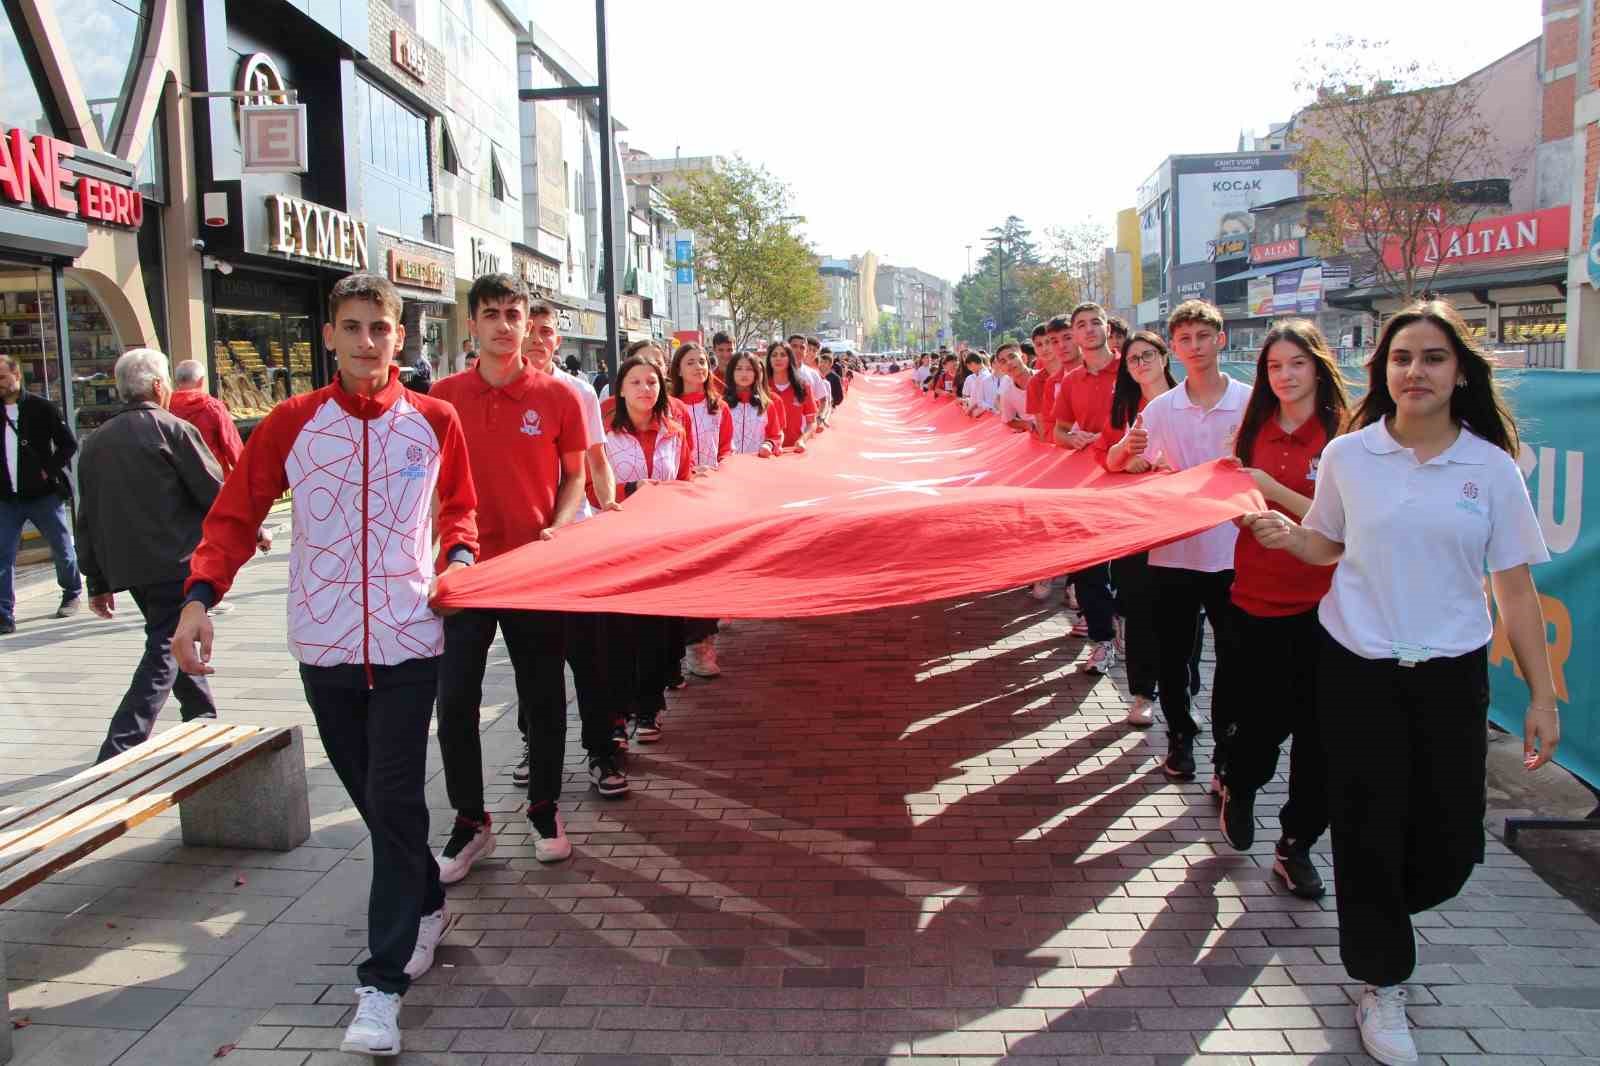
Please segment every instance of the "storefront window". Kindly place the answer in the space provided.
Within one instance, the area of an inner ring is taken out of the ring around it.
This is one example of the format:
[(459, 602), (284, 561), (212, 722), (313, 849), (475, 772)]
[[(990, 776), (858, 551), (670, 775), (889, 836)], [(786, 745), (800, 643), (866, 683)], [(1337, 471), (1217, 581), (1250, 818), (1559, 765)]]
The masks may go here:
[(94, 429), (121, 407), (121, 400), (116, 390), (113, 367), (124, 349), (118, 336), (95, 296), (80, 283), (71, 277), (70, 272), (65, 282), (70, 362), (76, 417), (75, 429), (80, 436)]
[(1501, 339), (1503, 343), (1527, 344), (1565, 341), (1567, 329), (1566, 306), (1564, 301), (1549, 302), (1501, 305), (1500, 314)]
[(150, 21), (151, 0), (58, 0), (55, 9), (66, 51), (71, 59), (102, 140), (108, 144), (117, 136)]
[(366, 215), (369, 222), (407, 236), (430, 240), (433, 205), (426, 120), (380, 88), (363, 79), (357, 79), (357, 101), (365, 118), (361, 148), (366, 199)]
[(19, 16), (11, 14), (13, 5), (7, 5), (7, 17), (0, 19), (0, 117), (30, 131), (53, 135), (57, 128), (53, 118), (54, 108), (47, 93), (40, 88), (47, 83), (36, 72), (22, 43), (26, 38), (18, 35), (26, 31), (18, 29)]
[(253, 420), (263, 418), (280, 400), (312, 390), (312, 323), (310, 315), (264, 311), (219, 309), (216, 313), (216, 338), (214, 353), (218, 393), (236, 420)]
[(51, 270), (43, 267), (0, 265), (0, 352), (15, 358), (21, 365), (24, 389), (60, 404), (60, 373), (55, 336)]

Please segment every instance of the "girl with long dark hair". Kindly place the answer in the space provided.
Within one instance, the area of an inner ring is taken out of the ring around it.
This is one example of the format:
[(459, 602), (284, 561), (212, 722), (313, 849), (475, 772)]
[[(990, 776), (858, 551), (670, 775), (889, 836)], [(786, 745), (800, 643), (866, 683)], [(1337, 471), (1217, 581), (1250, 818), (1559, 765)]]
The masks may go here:
[(675, 353), (670, 365), (669, 375), (672, 396), (685, 403), (694, 432), (693, 467), (698, 471), (715, 470), (721, 460), (731, 453), (732, 421), (727, 404), (723, 402), (723, 389), (714, 376), (704, 349), (693, 343), (684, 343)]
[(1367, 1053), (1386, 1063), (1416, 1061), (1405, 1011), (1406, 989), (1417, 958), (1411, 916), (1456, 896), (1483, 855), (1488, 694), (1487, 648), (1495, 629), (1483, 583), (1486, 571), (1502, 626), (1531, 697), (1524, 721), (1524, 766), (1531, 771), (1552, 759), (1561, 731), (1543, 613), (1530, 566), (1550, 558), (1517, 463), (1518, 429), (1493, 379), (1493, 369), (1454, 307), (1433, 299), (1408, 306), (1385, 324), (1369, 367), (1368, 390), (1352, 418), (1352, 431), (1328, 443), (1320, 457), (1312, 506), (1300, 522), (1278, 509), (1244, 515), (1242, 525), (1267, 549), (1284, 549), (1309, 566), (1336, 565), (1330, 590), (1319, 606), (1317, 716), (1326, 756), (1341, 958), (1350, 976), (1366, 984), (1355, 1017)]
[[(1275, 849), (1273, 871), (1294, 895), (1320, 899), (1325, 889), (1309, 851), (1328, 826), (1325, 763), (1315, 715), (1316, 662), (1306, 651), (1320, 641), (1316, 611), (1332, 580), (1333, 566), (1311, 566), (1285, 552), (1269, 551), (1251, 536), (1236, 541), (1228, 623), (1230, 677), (1233, 681), (1232, 736), (1216, 738), (1220, 747), (1226, 738), (1226, 759), (1218, 759), (1223, 799), (1220, 824), (1227, 841), (1238, 850), (1248, 850), (1255, 839), (1254, 796), (1275, 774), (1281, 745), (1292, 737), (1288, 799), (1279, 813), (1282, 832)], [(1255, 383), (1237, 435), (1233, 463), (1247, 470), (1272, 509), (1301, 519), (1311, 506), (1321, 453), (1343, 429), (1350, 408), (1342, 375), (1322, 333), (1309, 319), (1289, 319), (1275, 323), (1267, 333), (1257, 360)]]
[(783, 446), (803, 453), (812, 434), (812, 428), (807, 422), (814, 424), (818, 409), (817, 399), (812, 396), (800, 371), (796, 355), (787, 343), (779, 341), (771, 344), (767, 349), (765, 367), (769, 389), (785, 415)]
[(768, 457), (778, 454), (783, 446), (785, 420), (784, 407), (770, 395), (767, 387), (765, 365), (754, 353), (744, 352), (732, 356), (724, 370), (724, 376), (729, 385), (726, 403), (733, 427), (731, 445), (733, 452)]
[[(1129, 440), (1145, 433), (1138, 416), (1149, 402), (1176, 385), (1170, 366), (1170, 354), (1160, 335), (1142, 330), (1128, 339), (1117, 367), (1109, 423), (1091, 447), (1109, 470), (1143, 474), (1153, 468), (1150, 459), (1130, 449)], [(1154, 596), (1146, 551), (1111, 562), (1111, 573), (1130, 695), (1126, 724), (1136, 729), (1147, 729), (1153, 724), (1159, 669), (1159, 647), (1156, 634)]]

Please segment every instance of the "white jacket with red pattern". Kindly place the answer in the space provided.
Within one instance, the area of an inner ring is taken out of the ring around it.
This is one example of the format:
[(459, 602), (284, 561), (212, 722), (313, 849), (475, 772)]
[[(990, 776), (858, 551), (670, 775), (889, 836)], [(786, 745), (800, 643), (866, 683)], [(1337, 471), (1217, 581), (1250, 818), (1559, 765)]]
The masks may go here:
[[(185, 589), (208, 604), (225, 595), (237, 571), (254, 552), (257, 530), (272, 505), (287, 490), (294, 492), (289, 560), (288, 637), (294, 657), (308, 666), (390, 665), (443, 653), (443, 623), (427, 603), (436, 568), (433, 546), (437, 538), (443, 560), (461, 548), (476, 556), (475, 494), (459, 419), (450, 404), (404, 389), (393, 370), (389, 382), (370, 399), (346, 393), (337, 383), (283, 401), (252, 431), (242, 455), (207, 516)], [(432, 509), (435, 492), (440, 496), (436, 529)]]

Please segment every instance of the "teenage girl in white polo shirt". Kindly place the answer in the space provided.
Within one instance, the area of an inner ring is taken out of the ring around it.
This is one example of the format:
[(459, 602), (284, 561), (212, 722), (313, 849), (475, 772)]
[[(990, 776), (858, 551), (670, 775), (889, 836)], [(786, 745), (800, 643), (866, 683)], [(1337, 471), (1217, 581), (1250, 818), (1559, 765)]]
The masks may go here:
[(1492, 368), (1449, 303), (1435, 300), (1410, 305), (1386, 324), (1372, 359), (1368, 391), (1352, 419), (1353, 432), (1328, 444), (1320, 462), (1312, 507), (1300, 524), (1279, 510), (1248, 514), (1243, 524), (1268, 548), (1284, 548), (1311, 565), (1339, 564), (1318, 615), (1324, 632), (1318, 667), (1318, 716), (1328, 757), (1330, 812), (1342, 960), (1351, 976), (1367, 985), (1355, 1012), (1366, 1051), (1384, 1064), (1414, 1063), (1417, 1052), (1406, 1021), (1404, 984), (1415, 968), (1412, 916), (1456, 896), (1484, 854), (1488, 642), (1494, 629), (1482, 581), (1486, 573), (1518, 667), (1532, 694), (1525, 718), (1525, 765), (1530, 771), (1551, 760), (1560, 736), (1542, 611), (1529, 566), (1549, 559), (1541, 529), (1514, 459), (1519, 447), (1516, 426), (1493, 381)]

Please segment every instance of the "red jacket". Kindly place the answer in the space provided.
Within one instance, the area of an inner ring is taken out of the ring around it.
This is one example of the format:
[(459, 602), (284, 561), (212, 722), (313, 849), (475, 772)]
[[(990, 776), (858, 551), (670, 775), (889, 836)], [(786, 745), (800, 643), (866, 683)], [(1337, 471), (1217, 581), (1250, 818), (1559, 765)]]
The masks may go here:
[(221, 400), (199, 389), (183, 389), (172, 392), (169, 408), (171, 413), (194, 425), (218, 462), (225, 478), (236, 467), (244, 446), (228, 408)]
[[(257, 531), (271, 506), (287, 489), (294, 492), (289, 572), (288, 637), (295, 658), (309, 666), (390, 665), (443, 653), (443, 621), (429, 608), (428, 597), (437, 568), (433, 546), (437, 540), (442, 562), (460, 549), (476, 556), (475, 494), (458, 415), (447, 403), (404, 389), (393, 369), (388, 382), (373, 398), (353, 396), (335, 384), (281, 401), (254, 430), (233, 476), (228, 478), (206, 518), (201, 542), (191, 558), (186, 593), (209, 604), (225, 595), (239, 569), (254, 553)], [(437, 521), (432, 509), (436, 492), (439, 503)]]

